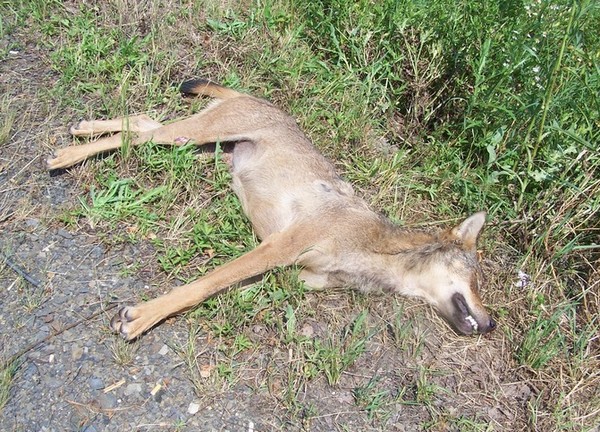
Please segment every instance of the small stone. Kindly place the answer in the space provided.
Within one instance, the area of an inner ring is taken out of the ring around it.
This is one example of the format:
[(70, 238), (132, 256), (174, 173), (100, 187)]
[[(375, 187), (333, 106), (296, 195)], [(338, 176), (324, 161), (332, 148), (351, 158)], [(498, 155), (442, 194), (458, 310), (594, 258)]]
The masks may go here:
[(311, 325), (307, 323), (308, 324), (304, 324), (300, 332), (301, 335), (308, 338), (312, 338), (314, 335), (314, 329)]
[(200, 376), (203, 378), (208, 378), (210, 377), (213, 366), (212, 366), (208, 364), (204, 365), (201, 365), (200, 368)]
[(31, 218), (33, 219), (28, 219), (25, 221), (25, 225), (30, 228), (35, 228), (39, 225), (40, 221), (37, 219), (35, 219)]
[(192, 415), (196, 414), (199, 410), (200, 409), (200, 405), (198, 403), (192, 402), (191, 402), (188, 407), (188, 408), (187, 412)]
[(166, 355), (168, 353), (169, 349), (169, 348), (165, 343), (158, 352), (161, 355)]
[(76, 345), (77, 346), (73, 346), (71, 350), (71, 356), (74, 361), (77, 361), (81, 359), (83, 355), (84, 351), (83, 347)]
[(152, 392), (151, 394), (155, 401), (159, 403), (162, 402), (162, 399), (166, 392), (165, 392), (164, 388), (160, 387), (162, 388), (158, 388), (158, 390)]
[(491, 407), (487, 409), (487, 413), (490, 418), (494, 420), (499, 422), (505, 417), (502, 412), (502, 410), (497, 407)]
[(169, 411), (167, 415), (167, 417), (174, 421), (183, 421), (186, 417), (187, 416), (175, 408), (173, 406)]
[(252, 331), (256, 334), (262, 336), (264, 336), (267, 332), (267, 330), (265, 326), (258, 324), (257, 324), (252, 327)]
[(96, 377), (92, 377), (89, 381), (90, 388), (93, 390), (99, 390), (104, 388), (105, 387), (104, 383), (102, 379)]
[(137, 393), (141, 393), (142, 389), (142, 384), (138, 383), (133, 383), (128, 385), (125, 389), (124, 394), (128, 396), (130, 396)]
[(101, 408), (104, 409), (110, 409), (114, 408), (117, 404), (117, 397), (110, 393), (103, 393), (98, 396), (97, 401)]
[(28, 380), (32, 380), (33, 382), (33, 377), (37, 374), (38, 370), (38, 369), (35, 363), (31, 362), (30, 362), (23, 373), (24, 378)]
[(42, 381), (44, 381), (44, 385), (50, 388), (58, 388), (64, 385), (64, 383), (62, 379), (60, 379), (52, 377), (47, 377)]
[(101, 258), (104, 254), (103, 248), (99, 246), (94, 246), (96, 247), (93, 247), (90, 253), (90, 256), (93, 258), (97, 259)]
[(44, 346), (41, 350), (42, 352), (47, 354), (51, 354), (55, 353), (56, 349), (55, 345), (51, 344)]
[(61, 228), (57, 230), (57, 235), (65, 239), (69, 240), (73, 238), (73, 235), (67, 231)]

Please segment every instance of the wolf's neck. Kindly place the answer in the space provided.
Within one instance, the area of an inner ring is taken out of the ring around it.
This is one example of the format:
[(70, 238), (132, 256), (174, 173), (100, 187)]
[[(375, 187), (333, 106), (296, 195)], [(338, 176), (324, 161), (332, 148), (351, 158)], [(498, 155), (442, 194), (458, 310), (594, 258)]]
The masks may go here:
[(408, 256), (422, 253), (433, 245), (439, 245), (439, 235), (420, 230), (413, 230), (400, 227), (393, 224), (388, 220), (381, 217), (377, 224), (370, 230), (369, 239), (372, 251), (382, 255), (396, 255), (400, 254)]
[(353, 257), (346, 262), (348, 276), (360, 290), (365, 291), (380, 289), (406, 295), (417, 295), (418, 288), (422, 283), (422, 279), (427, 278), (426, 269), (432, 253), (441, 246), (437, 235), (421, 231), (404, 229), (393, 225), (383, 219), (371, 229), (364, 233), (362, 250), (356, 254), (350, 253)]

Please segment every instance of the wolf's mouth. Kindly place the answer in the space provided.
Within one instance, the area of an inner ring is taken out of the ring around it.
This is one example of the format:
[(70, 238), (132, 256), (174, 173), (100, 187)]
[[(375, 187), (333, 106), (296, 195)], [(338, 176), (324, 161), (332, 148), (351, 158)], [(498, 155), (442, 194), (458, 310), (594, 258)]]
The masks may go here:
[(479, 324), (472, 315), (468, 307), (465, 299), (463, 295), (456, 292), (452, 297), (452, 302), (455, 307), (454, 319), (457, 329), (466, 334), (469, 334), (477, 332), (479, 328)]

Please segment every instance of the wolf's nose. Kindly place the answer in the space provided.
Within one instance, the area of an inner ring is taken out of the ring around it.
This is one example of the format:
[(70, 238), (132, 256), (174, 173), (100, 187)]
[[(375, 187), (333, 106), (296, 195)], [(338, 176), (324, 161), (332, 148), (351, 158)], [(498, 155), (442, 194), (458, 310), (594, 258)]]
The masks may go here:
[(488, 324), (488, 330), (486, 331), (490, 332), (493, 331), (496, 327), (497, 325), (495, 321), (491, 318)]

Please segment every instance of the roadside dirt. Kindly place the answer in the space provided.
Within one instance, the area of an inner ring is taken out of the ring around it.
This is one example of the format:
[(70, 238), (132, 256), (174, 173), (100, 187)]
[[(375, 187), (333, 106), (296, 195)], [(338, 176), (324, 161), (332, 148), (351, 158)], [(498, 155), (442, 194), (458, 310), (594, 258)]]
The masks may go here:
[[(376, 297), (368, 300), (368, 322), (374, 333), (365, 351), (333, 387), (322, 375), (307, 382), (294, 397), (305, 407), (294, 412), (284, 398), (287, 373), (297, 358), (271, 342), (273, 329), (251, 328), (249, 332), (259, 346), (233, 359), (244, 367), (237, 380), (228, 384), (206, 378), (206, 383), (194, 383), (179, 350), (190, 340), (186, 318), (171, 319), (150, 332), (138, 343), (128, 347), (133, 356), (124, 366), (114, 354), (123, 351), (117, 338), (108, 331), (111, 304), (132, 301), (145, 292), (152, 296), (173, 283), (155, 269), (153, 247), (148, 243), (131, 244), (105, 241), (111, 233), (99, 233), (86, 226), (70, 227), (61, 222), (63, 213), (74, 206), (85, 189), (73, 171), (49, 175), (44, 164), (52, 149), (70, 144), (66, 126), (78, 119), (44, 95), (55, 79), (42, 52), (23, 35), (19, 49), (0, 63), (0, 93), (10, 99), (10, 106), (17, 114), (8, 143), (0, 149), (0, 250), (6, 260), (40, 282), (36, 285), (23, 280), (6, 262), (0, 265), (1, 302), (0, 307), (0, 354), (6, 359), (35, 341), (49, 338), (23, 356), (0, 419), (2, 431), (85, 431), (150, 430), (257, 431), (288, 430), (417, 431), (428, 425), (429, 430), (484, 430), (487, 423), (496, 430), (527, 430), (527, 404), (536, 394), (535, 389), (520, 377), (505, 346), (504, 334), (499, 330), (487, 338), (460, 338), (451, 333), (427, 308), (407, 301), (405, 312), (418, 323), (410, 329), (410, 340), (421, 340), (420, 352), (393, 339), (388, 324), (394, 322), (394, 307), (388, 299)], [(328, 334), (326, 316), (347, 323), (361, 311), (354, 293), (307, 293), (316, 313), (313, 321), (303, 323), (316, 337)], [(358, 402), (356, 389), (369, 387), (371, 394), (386, 394), (385, 409), (370, 411)], [(213, 357), (219, 344), (204, 333), (196, 338), (199, 361)], [(128, 276), (123, 270), (131, 262), (148, 262), (147, 266)], [(454, 420), (464, 418), (464, 428)], [(74, 323), (79, 323), (67, 331), (61, 330)]]

